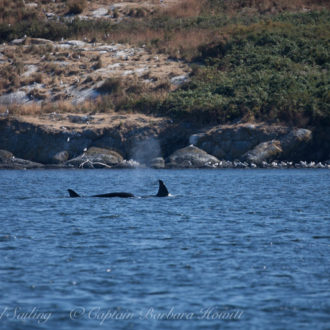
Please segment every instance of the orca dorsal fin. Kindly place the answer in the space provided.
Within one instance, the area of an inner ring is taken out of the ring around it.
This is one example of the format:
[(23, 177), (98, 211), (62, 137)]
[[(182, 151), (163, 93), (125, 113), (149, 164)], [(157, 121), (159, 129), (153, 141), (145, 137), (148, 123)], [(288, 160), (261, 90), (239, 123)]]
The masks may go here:
[(158, 192), (156, 196), (159, 197), (165, 197), (169, 195), (169, 193), (165, 185), (162, 180), (159, 180), (159, 188)]
[(81, 196), (74, 191), (75, 190), (69, 189), (68, 189), (69, 194), (71, 198), (79, 197)]

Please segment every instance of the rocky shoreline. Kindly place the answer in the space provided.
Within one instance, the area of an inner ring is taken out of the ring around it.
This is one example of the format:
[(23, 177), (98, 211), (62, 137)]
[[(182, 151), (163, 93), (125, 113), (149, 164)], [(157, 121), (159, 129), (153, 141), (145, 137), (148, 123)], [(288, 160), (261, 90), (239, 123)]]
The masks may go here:
[(105, 115), (61, 115), (53, 113), (40, 117), (0, 118), (0, 169), (52, 169), (97, 168), (121, 169), (134, 168), (153, 168), (157, 169), (170, 168), (210, 168), (214, 169), (237, 168), (265, 168), (274, 169), (295, 168), (330, 169), (329, 141), (323, 139), (320, 145), (320, 133), (304, 128), (295, 128), (278, 125), (269, 125), (262, 123), (250, 123), (201, 127), (186, 122), (174, 123), (171, 119), (150, 117), (142, 115), (121, 115), (114, 113)]
[[(239, 161), (230, 161), (222, 160), (216, 163), (209, 163), (207, 162), (200, 166), (193, 166), (189, 164), (180, 165), (166, 164), (164, 159), (161, 156), (153, 160), (154, 163), (148, 168), (159, 169), (190, 169), (194, 168), (205, 169), (259, 169), (257, 168), (267, 169), (330, 169), (330, 161), (324, 162), (312, 162), (301, 161), (297, 163), (286, 161), (274, 161), (270, 163), (265, 161), (258, 165), (254, 163), (243, 162)], [(113, 166), (110, 166), (105, 163), (100, 162), (96, 162), (88, 158), (79, 164), (66, 163), (56, 164), (42, 164), (18, 158), (5, 150), (0, 150), (0, 169), (20, 170), (35, 169), (98, 169), (102, 168), (111, 169), (140, 169), (147, 168), (146, 164), (141, 164), (133, 160), (125, 160)], [(9, 158), (2, 157), (4, 153), (11, 154)]]

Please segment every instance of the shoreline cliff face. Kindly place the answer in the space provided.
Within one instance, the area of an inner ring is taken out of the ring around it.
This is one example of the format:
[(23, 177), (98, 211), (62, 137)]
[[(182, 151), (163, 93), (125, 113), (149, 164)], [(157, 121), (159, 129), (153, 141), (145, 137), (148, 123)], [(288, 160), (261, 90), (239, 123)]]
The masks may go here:
[[(48, 164), (78, 167), (84, 163), (93, 166), (93, 162), (101, 167), (134, 167), (138, 164), (160, 168), (221, 167), (219, 162), (228, 161), (232, 163), (251, 164), (262, 167), (275, 161), (287, 161), (296, 163), (302, 161), (326, 162), (330, 157), (329, 129), (324, 131), (273, 125), (249, 123), (230, 125), (219, 125), (212, 127), (200, 127), (187, 122), (174, 123), (171, 119), (149, 117), (142, 115), (121, 115), (117, 114), (105, 115), (65, 115), (50, 114), (40, 118), (25, 117), (11, 118), (1, 118), (0, 123), (0, 149), (8, 151), (16, 158), (42, 164)], [(9, 157), (7, 153), (2, 159), (2, 163), (8, 162)]]

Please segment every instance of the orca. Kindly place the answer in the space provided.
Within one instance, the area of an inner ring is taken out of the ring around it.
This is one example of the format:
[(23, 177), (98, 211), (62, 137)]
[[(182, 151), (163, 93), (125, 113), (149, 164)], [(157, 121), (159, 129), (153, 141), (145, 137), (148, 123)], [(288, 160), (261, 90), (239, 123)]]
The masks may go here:
[[(129, 198), (136, 197), (136, 196), (130, 193), (124, 192), (113, 192), (111, 193), (101, 194), (90, 196), (91, 197), (110, 198), (116, 197), (123, 198)], [(158, 192), (156, 195), (150, 196), (142, 196), (145, 197), (167, 197), (169, 194), (167, 188), (162, 180), (158, 180), (159, 182), (159, 187)], [(82, 197), (72, 189), (68, 189), (69, 195), (72, 198)]]

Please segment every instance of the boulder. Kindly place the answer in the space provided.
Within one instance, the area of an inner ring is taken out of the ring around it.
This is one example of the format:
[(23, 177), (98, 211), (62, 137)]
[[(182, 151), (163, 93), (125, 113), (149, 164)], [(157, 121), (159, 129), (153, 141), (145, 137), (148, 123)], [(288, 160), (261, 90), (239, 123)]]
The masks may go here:
[(67, 165), (72, 165), (76, 167), (92, 168), (109, 167), (115, 166), (119, 164), (123, 161), (123, 157), (115, 151), (108, 149), (95, 147), (91, 147), (85, 152), (81, 155), (66, 162)]
[(31, 101), (30, 100), (26, 92), (24, 91), (18, 90), (20, 91), (17, 91), (1, 95), (0, 98), (0, 104), (3, 105), (19, 104), (23, 104), (29, 101)]
[(71, 115), (67, 115), (69, 116), (67, 117), (70, 122), (80, 124), (85, 124), (91, 121), (92, 119), (93, 121), (93, 117), (91, 116), (86, 115), (86, 116)]
[(54, 45), (54, 42), (50, 40), (42, 38), (30, 38), (29, 40), (30, 44), (41, 45)]
[(115, 166), (116, 168), (125, 169), (146, 168), (145, 167), (145, 165), (142, 165), (138, 162), (132, 159), (128, 160), (124, 160)]
[(6, 150), (0, 150), (0, 169), (28, 169), (41, 168), (45, 165), (42, 164), (23, 159), (19, 158), (17, 158), (10, 152)]
[(14, 157), (11, 162), (11, 163), (15, 169), (35, 169), (42, 168), (45, 166), (42, 164), (38, 163), (28, 160), (17, 158)]
[(92, 16), (96, 18), (99, 18), (108, 14), (109, 10), (108, 8), (99, 8), (97, 9), (92, 12)]
[(24, 44), (24, 43), (26, 39), (27, 38), (21, 38), (19, 39), (15, 39), (10, 42), (12, 45), (20, 45)]
[(205, 134), (203, 133), (199, 133), (195, 134), (192, 134), (189, 138), (189, 143), (196, 146), (197, 145), (199, 140), (205, 136)]
[(263, 142), (259, 144), (254, 148), (250, 151), (249, 151), (244, 155), (243, 156), (244, 159), (251, 163), (256, 163), (254, 164), (260, 165), (265, 161), (269, 160), (273, 160), (274, 158), (282, 153), (282, 150), (280, 141), (276, 140), (272, 140), (272, 141)]
[(150, 167), (151, 167), (155, 169), (161, 169), (165, 168), (165, 160), (161, 157), (155, 157), (157, 158), (153, 158), (150, 163)]
[(232, 168), (233, 166), (233, 162), (224, 160), (220, 160), (222, 161), (219, 161), (218, 168)]
[[(255, 163), (259, 165), (264, 161), (272, 161), (276, 159), (298, 159), (304, 154), (309, 142), (311, 141), (312, 135), (311, 130), (299, 128), (301, 129), (292, 129), (289, 133), (284, 135), (278, 139), (264, 142), (261, 143), (243, 155), (243, 159)], [(301, 168), (302, 167), (307, 167), (307, 164), (300, 164), (296, 165)]]
[(243, 155), (252, 150), (261, 143), (266, 141), (277, 140), (281, 137), (287, 134), (290, 130), (289, 128), (281, 126), (271, 126), (263, 124), (241, 124), (237, 125), (222, 125), (215, 127), (204, 133), (195, 134), (190, 137), (193, 144), (219, 159), (236, 160), (234, 159), (244, 160)]
[(65, 162), (69, 159), (69, 155), (68, 151), (61, 151), (57, 153), (53, 156), (53, 163), (56, 164), (60, 164)]
[(14, 155), (10, 152), (6, 150), (1, 150), (0, 148), (0, 163), (5, 163), (11, 161), (13, 159)]
[(218, 166), (219, 162), (217, 158), (198, 148), (192, 145), (181, 149), (174, 152), (169, 158), (169, 162), (168, 167), (194, 168), (199, 168), (211, 166)]
[(300, 128), (298, 129), (294, 129), (282, 138), (280, 140), (283, 153), (280, 158), (291, 159), (297, 159), (301, 158), (304, 153), (305, 150), (312, 138), (312, 131), (305, 129)]

